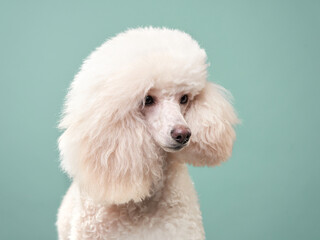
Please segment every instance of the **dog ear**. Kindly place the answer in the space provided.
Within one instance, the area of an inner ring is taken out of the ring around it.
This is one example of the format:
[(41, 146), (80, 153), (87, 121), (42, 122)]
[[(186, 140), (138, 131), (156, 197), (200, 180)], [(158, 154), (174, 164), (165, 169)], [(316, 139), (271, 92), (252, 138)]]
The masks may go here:
[[(162, 177), (162, 167), (163, 161), (160, 148), (155, 145), (144, 124), (139, 108), (140, 98), (144, 96), (145, 86), (129, 82), (125, 89), (119, 79), (119, 89), (115, 86), (109, 87), (99, 86), (92, 83), (85, 86), (80, 78), (75, 80), (67, 97), (65, 112), (59, 127), (66, 130), (59, 139), (59, 145), (61, 156), (61, 166), (73, 179), (80, 186), (80, 190), (96, 201), (120, 204), (131, 200), (139, 201), (150, 195), (153, 188)], [(135, 89), (128, 94), (130, 88)]]
[(207, 82), (205, 88), (195, 98), (191, 103), (190, 107), (187, 112), (185, 118), (192, 133), (189, 146), (184, 149), (180, 152), (176, 153), (178, 158), (195, 166), (213, 166), (218, 164), (222, 161), (226, 160), (231, 156), (233, 143), (236, 136), (233, 126), (239, 122), (232, 106), (228, 100), (228, 92), (222, 87), (212, 83)]

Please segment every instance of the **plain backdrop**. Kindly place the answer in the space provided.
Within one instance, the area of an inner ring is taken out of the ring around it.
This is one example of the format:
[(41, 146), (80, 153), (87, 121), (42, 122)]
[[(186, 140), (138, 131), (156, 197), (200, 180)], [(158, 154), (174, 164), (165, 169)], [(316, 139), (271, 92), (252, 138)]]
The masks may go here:
[(234, 239), (285, 240), (320, 239), (320, 159), (319, 155), (320, 89), (320, 1), (256, 1), (252, 0), (190, 1), (185, 0), (171, 1), (2, 1), (0, 3), (0, 164), (0, 239), (57, 239), (55, 224), (57, 210), (70, 182), (59, 168), (59, 154), (57, 148), (57, 138), (61, 134), (56, 128), (65, 95), (69, 85), (85, 57), (105, 40), (126, 29), (142, 26), (163, 26), (183, 30), (192, 35), (207, 52), (210, 64), (209, 79), (229, 89), (234, 97), (234, 105), (243, 123), (237, 127), (237, 137), (232, 158), (221, 166), (213, 168), (189, 168), (199, 196), (207, 239), (221, 240)]

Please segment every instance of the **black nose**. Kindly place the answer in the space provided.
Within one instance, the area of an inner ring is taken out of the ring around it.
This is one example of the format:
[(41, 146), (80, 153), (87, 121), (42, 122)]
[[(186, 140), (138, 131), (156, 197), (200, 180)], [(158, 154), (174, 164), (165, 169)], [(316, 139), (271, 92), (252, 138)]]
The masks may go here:
[(177, 142), (181, 144), (185, 144), (189, 141), (191, 134), (191, 133), (190, 129), (182, 125), (176, 125), (172, 131), (171, 130), (171, 135), (173, 139)]

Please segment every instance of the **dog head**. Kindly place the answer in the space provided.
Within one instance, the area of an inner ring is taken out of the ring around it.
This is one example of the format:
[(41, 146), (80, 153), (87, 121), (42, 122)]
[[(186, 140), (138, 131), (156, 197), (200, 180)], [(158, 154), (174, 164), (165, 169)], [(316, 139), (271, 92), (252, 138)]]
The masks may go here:
[(162, 179), (164, 162), (169, 153), (178, 159), (196, 165), (214, 165), (230, 156), (235, 135), (232, 125), (237, 122), (236, 116), (222, 88), (206, 81), (207, 73), (206, 53), (188, 34), (175, 30), (152, 28), (140, 28), (121, 33), (98, 48), (86, 59), (71, 85), (66, 101), (62, 119), (58, 127), (65, 130), (59, 140), (62, 167), (79, 185), (83, 191), (96, 200), (120, 204), (131, 200), (139, 201), (150, 195), (157, 184)]

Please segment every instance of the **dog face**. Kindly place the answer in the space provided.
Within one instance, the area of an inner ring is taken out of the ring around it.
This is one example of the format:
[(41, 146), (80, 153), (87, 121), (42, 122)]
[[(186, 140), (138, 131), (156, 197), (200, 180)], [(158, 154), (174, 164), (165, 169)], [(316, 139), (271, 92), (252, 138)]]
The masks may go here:
[(192, 133), (184, 117), (190, 102), (189, 99), (189, 95), (185, 93), (175, 93), (171, 94), (159, 89), (153, 89), (149, 91), (142, 104), (141, 109), (147, 125), (148, 131), (158, 145), (164, 150), (168, 152), (173, 152), (178, 151), (187, 146)]

